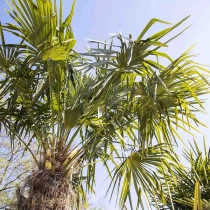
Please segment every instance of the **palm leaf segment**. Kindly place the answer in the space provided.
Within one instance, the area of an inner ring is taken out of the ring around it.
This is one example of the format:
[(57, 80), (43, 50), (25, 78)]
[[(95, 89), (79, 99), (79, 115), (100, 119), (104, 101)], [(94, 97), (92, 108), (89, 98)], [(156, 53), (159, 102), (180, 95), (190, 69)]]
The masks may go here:
[[(60, 11), (57, 11), (56, 1), (45, 1), (39, 0), (34, 3), (34, 1), (11, 1), (11, 5), (9, 4), (11, 12), (7, 11), (17, 24), (17, 25), (8, 23), (3, 28), (1, 25), (1, 38), (2, 42), (1, 49), (1, 53), (0, 57), (1, 61), (2, 79), (1, 84), (4, 89), (1, 93), (2, 97), (6, 96), (7, 100), (4, 107), (2, 105), (2, 115), (5, 121), (4, 126), (9, 123), (8, 116), (13, 115), (15, 121), (14, 128), (21, 132), (25, 130), (25, 126), (29, 125), (28, 128), (32, 125), (31, 118), (26, 116), (26, 109), (35, 110), (34, 115), (39, 116), (44, 121), (42, 117), (43, 111), (48, 109), (47, 105), (40, 102), (36, 103), (39, 98), (44, 98), (43, 92), (45, 95), (49, 89), (49, 79), (53, 78), (48, 76), (47, 59), (63, 61), (66, 62), (69, 58), (70, 51), (75, 44), (73, 33), (71, 27), (72, 17), (74, 13), (75, 0), (73, 3), (71, 12), (64, 22), (62, 19), (62, 1), (60, 5)], [(21, 44), (6, 44), (4, 40), (3, 29), (22, 39)], [(56, 65), (60, 71), (63, 66), (61, 65)], [(24, 120), (18, 119), (22, 116), (25, 116)], [(42, 109), (41, 113), (38, 111)], [(30, 94), (27, 94), (29, 90)]]
[(74, 11), (75, 1), (74, 1), (71, 12), (65, 20), (66, 21), (62, 22), (62, 4), (60, 4), (60, 13), (57, 9), (56, 0), (55, 0), (53, 5), (52, 0), (37, 0), (35, 4), (33, 0), (26, 0), (22, 1), (20, 0), (16, 1), (12, 1), (13, 8), (10, 4), (8, 4), (11, 10), (6, 12), (13, 18), (17, 25), (9, 23), (3, 28), (24, 40), (30, 44), (30, 47), (28, 46), (30, 53), (40, 54), (36, 55), (43, 60), (51, 59), (54, 60), (65, 60), (71, 50), (76, 42), (74, 39), (73, 32), (71, 26), (72, 19)]
[[(204, 210), (209, 208), (209, 195), (210, 197), (209, 180), (210, 171), (209, 168), (209, 150), (207, 150), (205, 140), (204, 143), (204, 147), (203, 152), (199, 147), (195, 140), (194, 145), (190, 144), (190, 148), (184, 150), (184, 156), (188, 162), (189, 166), (180, 168), (174, 172), (177, 179), (177, 185), (171, 185), (171, 189), (173, 202), (176, 209), (195, 209)], [(173, 205), (169, 200), (166, 209), (167, 209)]]
[[(117, 46), (111, 44), (110, 48), (108, 43), (92, 40), (91, 42), (105, 46), (97, 48), (90, 48), (88, 53), (83, 54), (86, 56), (94, 56), (96, 62), (84, 65), (84, 69), (81, 71), (86, 71), (94, 66), (97, 76), (103, 79), (98, 84), (98, 93), (97, 97), (99, 97), (107, 91), (115, 92), (116, 99), (121, 98), (119, 107), (116, 100), (110, 96), (106, 99), (106, 104), (104, 107), (104, 114), (108, 115), (109, 113), (121, 111), (121, 120), (124, 116), (124, 122), (129, 121), (128, 124), (132, 122), (132, 127), (137, 129), (139, 134), (135, 138), (143, 148), (145, 143), (150, 145), (154, 137), (160, 143), (171, 143), (171, 138), (175, 138), (176, 134), (176, 128), (180, 128), (188, 132), (188, 128), (195, 129), (190, 122), (192, 121), (196, 124), (200, 124), (194, 113), (200, 111), (198, 105), (203, 109), (202, 102), (198, 97), (208, 92), (208, 82), (201, 73), (201, 70), (208, 75), (207, 71), (192, 61), (191, 56), (188, 51), (184, 53), (174, 61), (163, 53), (156, 51), (160, 48), (153, 47), (154, 43), (164, 47), (168, 42), (162, 43), (158, 41), (161, 37), (165, 35), (175, 27), (162, 31), (145, 40), (137, 41), (124, 37), (120, 34), (116, 36), (121, 44), (119, 48), (120, 50), (116, 52)], [(159, 63), (160, 57), (166, 57), (171, 61), (168, 66), (164, 66)], [(155, 55), (154, 60), (150, 60), (151, 55)], [(115, 109), (115, 103), (117, 108)]]

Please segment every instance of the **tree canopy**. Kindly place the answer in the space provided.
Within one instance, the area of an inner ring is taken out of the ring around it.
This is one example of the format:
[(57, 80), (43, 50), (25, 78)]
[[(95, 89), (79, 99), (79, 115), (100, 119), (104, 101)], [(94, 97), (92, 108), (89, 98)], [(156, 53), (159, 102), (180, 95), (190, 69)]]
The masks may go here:
[[(143, 199), (149, 200), (148, 206), (170, 203), (173, 207), (174, 203), (170, 187), (172, 182), (176, 184), (176, 172), (182, 168), (173, 146), (177, 144), (177, 139), (182, 139), (177, 132), (181, 129), (189, 133), (189, 130), (197, 130), (196, 126), (203, 125), (196, 116), (196, 112), (203, 112), (203, 103), (202, 96), (208, 93), (209, 84), (208, 77), (210, 72), (192, 60), (191, 48), (174, 60), (160, 49), (168, 46), (172, 40), (182, 34), (185, 30), (179, 32), (174, 36), (169, 36), (187, 17), (176, 24), (168, 27), (148, 37), (146, 33), (155, 23), (170, 24), (158, 19), (151, 19), (136, 39), (124, 36), (120, 33), (113, 35), (110, 43), (96, 40), (89, 40), (91, 46), (86, 53), (78, 53), (73, 49), (76, 42), (71, 25), (76, 1), (74, 0), (71, 12), (63, 22), (62, 17), (62, 0), (57, 6), (57, 1), (45, 0), (11, 0), (8, 13), (15, 23), (7, 23), (0, 27), (1, 42), (0, 51), (0, 91), (0, 119), (1, 127), (6, 130), (11, 142), (11, 149), (17, 140), (31, 154), (37, 166), (27, 179), (24, 190), (28, 191), (23, 203), (18, 203), (18, 209), (67, 209), (80, 208), (80, 204), (85, 202), (86, 193), (93, 193), (96, 179), (95, 170), (97, 163), (101, 162), (106, 169), (111, 181), (108, 189), (112, 194), (117, 191), (119, 206), (122, 210), (128, 206), (144, 209)], [(20, 44), (5, 43), (4, 31), (8, 32), (21, 39)], [(31, 148), (31, 142), (36, 142), (37, 148), (35, 153)], [(137, 203), (133, 205), (132, 198), (134, 192), (137, 197)], [(168, 62), (160, 63), (164, 57)], [(162, 41), (166, 36), (168, 41)], [(20, 191), (19, 197), (23, 196)]]

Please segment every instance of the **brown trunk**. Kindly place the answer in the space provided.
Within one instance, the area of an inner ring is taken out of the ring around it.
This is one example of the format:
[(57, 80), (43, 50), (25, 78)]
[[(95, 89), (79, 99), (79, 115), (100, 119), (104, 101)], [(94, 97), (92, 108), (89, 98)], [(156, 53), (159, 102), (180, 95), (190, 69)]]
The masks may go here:
[(20, 189), (17, 189), (17, 206), (18, 210), (72, 210), (75, 205), (75, 199), (76, 201), (75, 193), (69, 180), (61, 172), (57, 172), (53, 173), (48, 170), (44, 169), (42, 170), (38, 170), (28, 177), (24, 191), (27, 191), (28, 196), (26, 198), (21, 194)]

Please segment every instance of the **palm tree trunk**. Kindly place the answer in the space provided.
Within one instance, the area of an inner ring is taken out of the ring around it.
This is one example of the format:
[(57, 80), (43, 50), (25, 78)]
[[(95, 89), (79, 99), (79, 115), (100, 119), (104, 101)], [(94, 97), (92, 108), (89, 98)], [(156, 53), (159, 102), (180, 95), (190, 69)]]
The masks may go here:
[(64, 172), (53, 172), (49, 170), (45, 169), (39, 169), (28, 177), (26, 181), (24, 189), (24, 193), (28, 193), (27, 198), (21, 195), (20, 189), (17, 190), (17, 209), (20, 210), (71, 210), (75, 207), (76, 199), (75, 192), (69, 180), (65, 176)]

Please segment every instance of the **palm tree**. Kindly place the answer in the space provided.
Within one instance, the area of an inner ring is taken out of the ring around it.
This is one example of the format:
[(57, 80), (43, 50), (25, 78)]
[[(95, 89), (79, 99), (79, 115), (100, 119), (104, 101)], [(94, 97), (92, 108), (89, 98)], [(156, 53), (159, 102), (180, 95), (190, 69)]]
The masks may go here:
[(196, 210), (202, 210), (209, 209), (210, 205), (209, 201), (210, 197), (210, 187), (209, 183), (210, 179), (210, 171), (209, 164), (210, 160), (209, 153), (210, 150), (207, 149), (205, 141), (204, 142), (204, 146), (203, 153), (199, 146), (194, 139), (194, 145), (190, 144), (190, 148), (185, 148), (184, 155), (190, 166), (184, 167), (180, 167), (175, 173), (177, 184), (171, 185), (171, 193), (173, 204), (169, 201), (164, 209), (173, 209), (172, 206), (174, 206), (174, 209), (181, 210), (185, 209), (187, 210), (191, 210), (192, 208)]
[[(206, 78), (208, 71), (192, 61), (188, 50), (175, 60), (165, 53), (159, 50), (183, 32), (180, 33), (163, 43), (160, 40), (181, 24), (186, 19), (143, 40), (146, 33), (152, 25), (158, 22), (165, 24), (169, 23), (156, 19), (152, 19), (143, 30), (137, 39), (133, 40), (130, 34), (128, 39), (120, 33), (113, 36), (111, 43), (89, 40), (96, 46), (88, 49), (87, 53), (79, 54), (73, 50), (75, 42), (71, 25), (75, 4), (74, 0), (71, 12), (66, 19), (62, 22), (62, 0), (58, 11), (56, 1), (46, 0), (39, 0), (35, 2), (31, 0), (12, 1), (9, 14), (17, 24), (8, 23), (1, 28), (1, 36), (2, 44), (0, 49), (1, 89), (1, 101), (0, 105), (1, 119), (1, 126), (5, 128), (10, 136), (12, 144), (18, 139), (32, 155), (37, 167), (26, 180), (24, 188), (17, 190), (18, 209), (33, 209), (37, 210), (54, 209), (79, 209), (81, 203), (85, 202), (87, 193), (94, 192), (95, 176), (95, 167), (98, 162), (102, 162), (111, 180), (109, 189), (113, 193), (116, 189), (119, 196), (119, 207), (125, 210), (127, 205), (133, 206), (130, 187), (134, 187), (137, 197), (137, 207), (143, 207), (143, 198), (165, 200), (159, 177), (165, 178), (180, 166), (172, 146), (179, 137), (177, 127), (188, 132), (187, 126), (196, 130), (190, 121), (201, 124), (194, 113), (202, 110), (202, 102), (198, 97), (207, 93), (208, 82)], [(20, 44), (5, 44), (3, 30), (13, 34), (21, 39)], [(164, 67), (159, 61), (159, 57), (168, 59), (169, 65)], [(37, 141), (37, 154), (30, 149), (30, 144)]]

